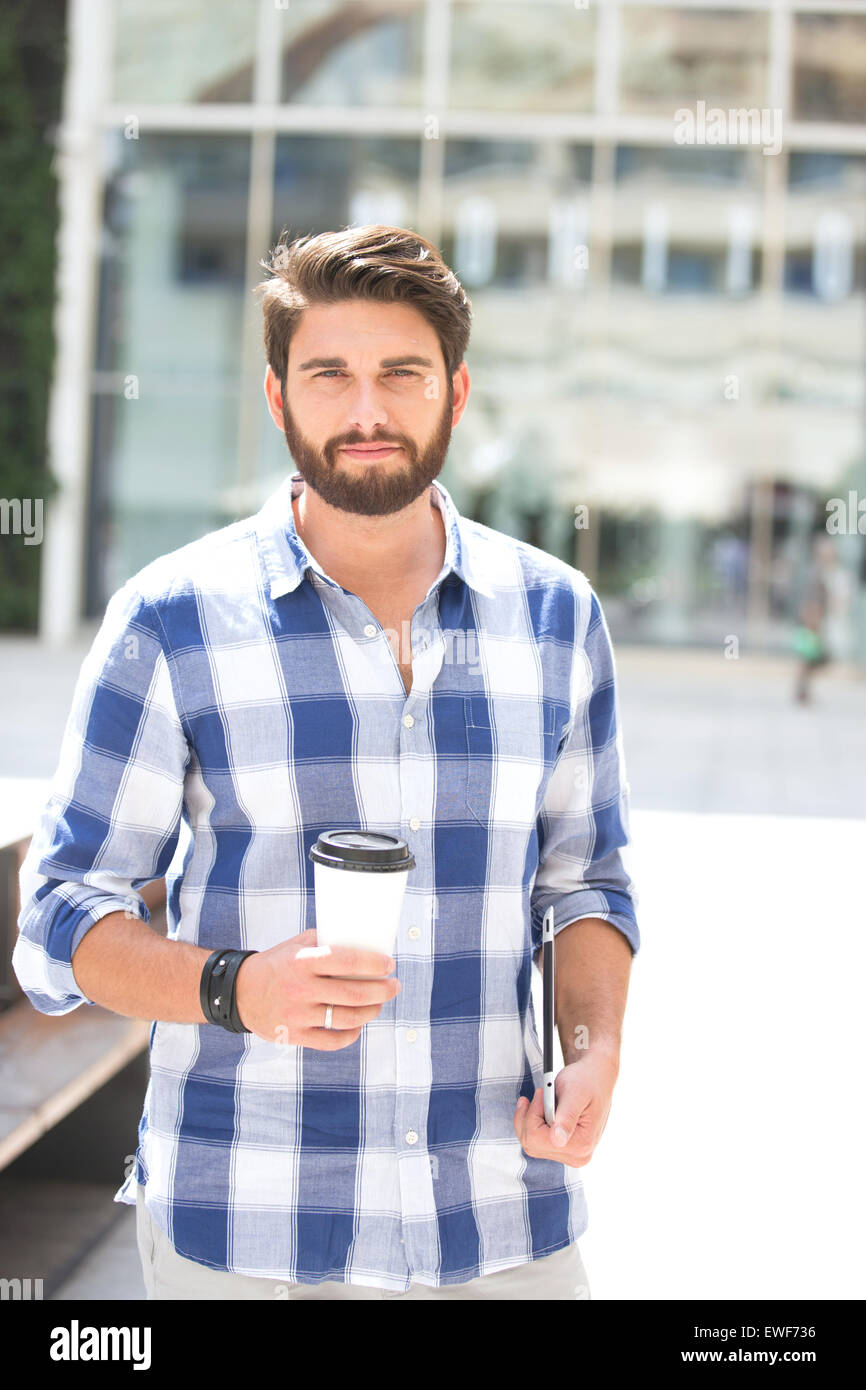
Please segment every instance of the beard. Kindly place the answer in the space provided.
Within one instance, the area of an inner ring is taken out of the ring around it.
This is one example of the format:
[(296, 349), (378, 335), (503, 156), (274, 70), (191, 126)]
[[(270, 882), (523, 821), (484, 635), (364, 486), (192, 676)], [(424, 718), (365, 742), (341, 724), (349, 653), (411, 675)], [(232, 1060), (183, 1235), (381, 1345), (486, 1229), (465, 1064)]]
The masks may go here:
[[(283, 389), (283, 424), (289, 451), (306, 484), (328, 504), (343, 511), (366, 516), (387, 515), (404, 509), (417, 499), (440, 473), (446, 458), (452, 431), (453, 391), (449, 388), (448, 397), (432, 438), (420, 453), (414, 440), (393, 430), (367, 440), (352, 434), (329, 440), (320, 450), (300, 433), (289, 409)], [(404, 460), (389, 459), (372, 462), (342, 462), (338, 453), (341, 447), (379, 442), (401, 446), (404, 451)]]

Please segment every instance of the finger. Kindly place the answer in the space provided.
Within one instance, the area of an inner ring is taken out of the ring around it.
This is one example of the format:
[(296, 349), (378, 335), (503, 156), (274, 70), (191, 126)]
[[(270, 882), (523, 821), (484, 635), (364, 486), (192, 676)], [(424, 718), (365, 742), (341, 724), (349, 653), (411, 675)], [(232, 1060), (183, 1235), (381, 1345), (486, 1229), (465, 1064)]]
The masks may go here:
[(552, 1142), (553, 1131), (544, 1120), (543, 1093), (539, 1087), (535, 1092), (531, 1103), (527, 1103), (522, 1096), (515, 1111), (514, 1125), (522, 1147), (530, 1156), (566, 1162), (571, 1166), (578, 1167), (583, 1166), (589, 1162), (594, 1147), (585, 1136), (580, 1154), (574, 1151), (566, 1158), (563, 1153), (564, 1146)]
[(526, 1119), (533, 1101), (522, 1095), (518, 1100), (515, 1110), (514, 1121), (514, 1126), (518, 1137), (522, 1143), (525, 1135), (526, 1127)]
[(584, 1122), (586, 1107), (577, 1114), (565, 1108), (561, 1113), (558, 1109), (554, 1116), (554, 1122), (551, 1132), (552, 1141), (560, 1147), (564, 1147), (581, 1131), (581, 1127), (586, 1128), (588, 1121)]
[(543, 1093), (541, 1088), (537, 1088), (529, 1105), (525, 1107), (522, 1116), (522, 1140), (533, 1140), (537, 1137), (540, 1130), (546, 1129), (543, 1111)]
[(541, 1127), (546, 1127), (546, 1122), (544, 1116), (544, 1111), (543, 1088), (537, 1088), (534, 1093), (527, 1115), (527, 1126), (530, 1132)]
[(537, 1104), (533, 1101), (534, 1112), (531, 1131), (534, 1142), (553, 1156), (555, 1155), (557, 1150), (564, 1146), (555, 1142), (554, 1137), (556, 1118), (556, 1111), (553, 1125), (549, 1125), (544, 1114), (543, 1091), (538, 1091), (537, 1096)]
[(385, 953), (348, 946), (323, 946), (305, 947), (298, 951), (296, 958), (309, 961), (312, 973), (324, 976), (336, 975), (381, 977), (390, 974), (397, 967), (394, 959)]
[(518, 1138), (522, 1143), (525, 1121), (525, 1115), (529, 1107), (530, 1103), (529, 1099), (524, 1096), (520, 1096), (517, 1102), (513, 1119), (514, 1129)]
[(302, 1030), (299, 1046), (305, 1046), (320, 1050), (340, 1050), (351, 1045), (359, 1039), (362, 1031), (360, 1027), (355, 1029), (343, 1030), (316, 1028)]
[(549, 1136), (553, 1144), (558, 1147), (565, 1147), (571, 1139), (578, 1122), (579, 1114), (575, 1114), (573, 1104), (563, 1104), (556, 1107), (553, 1123), (550, 1127)]
[(317, 1003), (310, 1008), (308, 1028), (327, 1031), (337, 1031), (354, 1030), (373, 1020), (381, 1013), (383, 1005), (379, 1003), (362, 1006), (344, 1006), (331, 1003), (332, 1012), (330, 1026), (326, 1027), (325, 1021), (327, 1004)]
[(592, 1095), (589, 1089), (578, 1089), (572, 1084), (556, 1105), (553, 1125), (551, 1129), (551, 1139), (556, 1146), (564, 1147), (569, 1143), (583, 1116), (592, 1102)]
[(307, 984), (306, 1003), (313, 1009), (330, 1004), (346, 1007), (368, 1007), (374, 1004), (381, 1006), (397, 996), (402, 990), (402, 983), (394, 977), (367, 981), (354, 978), (316, 976)]

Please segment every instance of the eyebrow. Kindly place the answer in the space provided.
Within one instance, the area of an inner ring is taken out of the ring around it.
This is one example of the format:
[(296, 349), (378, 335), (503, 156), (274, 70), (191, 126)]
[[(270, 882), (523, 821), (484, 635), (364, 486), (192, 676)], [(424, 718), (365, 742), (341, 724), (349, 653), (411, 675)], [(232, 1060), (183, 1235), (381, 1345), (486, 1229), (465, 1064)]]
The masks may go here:
[[(430, 358), (414, 355), (405, 355), (403, 356), (381, 359), (379, 367), (387, 368), (408, 365), (413, 365), (434, 368), (435, 364)], [(348, 365), (345, 360), (339, 357), (326, 358), (320, 357), (310, 359), (299, 366), (298, 371), (304, 371), (319, 368), (344, 368)]]

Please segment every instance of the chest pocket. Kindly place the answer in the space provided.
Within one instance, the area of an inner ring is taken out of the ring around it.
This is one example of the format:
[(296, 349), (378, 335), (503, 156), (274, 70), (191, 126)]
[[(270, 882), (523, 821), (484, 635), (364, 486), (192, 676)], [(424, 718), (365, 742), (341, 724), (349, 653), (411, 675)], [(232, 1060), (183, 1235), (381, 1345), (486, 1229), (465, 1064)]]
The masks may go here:
[(485, 695), (464, 696), (466, 751), (465, 804), (473, 819), (485, 826), (497, 820), (527, 825), (533, 822), (538, 789), (541, 781), (550, 770), (557, 754), (561, 731), (556, 707), (546, 700), (541, 706), (506, 700), (498, 705), (492, 722), (491, 704)]

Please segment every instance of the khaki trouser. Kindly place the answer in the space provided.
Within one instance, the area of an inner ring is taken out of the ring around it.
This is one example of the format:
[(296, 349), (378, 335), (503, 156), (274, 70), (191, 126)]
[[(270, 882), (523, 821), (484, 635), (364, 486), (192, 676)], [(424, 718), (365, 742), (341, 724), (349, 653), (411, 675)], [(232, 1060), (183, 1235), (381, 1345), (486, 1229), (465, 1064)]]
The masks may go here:
[(582, 1300), (591, 1298), (587, 1278), (576, 1242), (552, 1254), (503, 1271), (475, 1278), (463, 1284), (434, 1287), (413, 1283), (406, 1292), (332, 1281), (312, 1285), (241, 1275), (213, 1269), (179, 1255), (145, 1207), (143, 1188), (137, 1184), (137, 1237), (148, 1300), (258, 1299), (323, 1300), (399, 1300), (403, 1301), (479, 1299), (486, 1300)]

